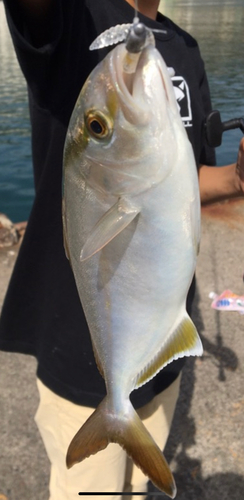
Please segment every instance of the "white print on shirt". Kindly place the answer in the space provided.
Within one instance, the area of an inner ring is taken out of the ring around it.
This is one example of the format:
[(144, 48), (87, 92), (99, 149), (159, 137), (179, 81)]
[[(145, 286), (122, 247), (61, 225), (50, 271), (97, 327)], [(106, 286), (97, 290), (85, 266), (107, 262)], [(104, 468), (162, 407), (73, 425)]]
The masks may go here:
[(187, 83), (183, 77), (179, 76), (173, 76), (171, 78), (174, 88), (174, 90), (179, 110), (180, 113), (182, 118), (183, 123), (185, 127), (191, 127), (192, 125), (192, 118), (191, 103), (189, 89)]

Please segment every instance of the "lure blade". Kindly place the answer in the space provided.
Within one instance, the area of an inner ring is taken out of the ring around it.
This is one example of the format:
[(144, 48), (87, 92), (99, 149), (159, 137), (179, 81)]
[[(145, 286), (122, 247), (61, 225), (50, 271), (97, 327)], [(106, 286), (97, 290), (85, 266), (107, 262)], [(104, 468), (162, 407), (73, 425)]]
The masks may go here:
[(110, 28), (106, 30), (97, 37), (92, 43), (89, 48), (89, 50), (95, 50), (114, 45), (125, 40), (129, 33), (130, 28), (132, 27), (132, 23), (124, 23), (126, 24), (117, 25)]

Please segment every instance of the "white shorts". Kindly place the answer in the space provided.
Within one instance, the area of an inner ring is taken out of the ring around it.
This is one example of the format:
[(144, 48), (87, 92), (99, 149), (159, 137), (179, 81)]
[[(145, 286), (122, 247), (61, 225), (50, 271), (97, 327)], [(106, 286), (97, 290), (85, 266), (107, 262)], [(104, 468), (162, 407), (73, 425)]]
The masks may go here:
[[(147, 492), (147, 485), (148, 479), (139, 468), (135, 466), (124, 450), (118, 444), (110, 443), (107, 448), (92, 456), (68, 470), (65, 463), (67, 448), (75, 434), (95, 409), (74, 404), (52, 392), (38, 379), (37, 384), (40, 395), (40, 403), (35, 418), (36, 423), (38, 427), (51, 463), (50, 488), (50, 495), (49, 500), (77, 500), (81, 498), (85, 500), (97, 500), (98, 496), (83, 495), (84, 492), (133, 492)], [(144, 424), (160, 448), (164, 449), (168, 436), (179, 392), (180, 380), (180, 375), (170, 387), (155, 397), (150, 403), (139, 409), (138, 413)], [(102, 500), (119, 500), (121, 496), (108, 494)], [(135, 500), (144, 500), (145, 496), (135, 496)], [(82, 496), (78, 496), (81, 491)], [(127, 500), (131, 498), (126, 496)]]

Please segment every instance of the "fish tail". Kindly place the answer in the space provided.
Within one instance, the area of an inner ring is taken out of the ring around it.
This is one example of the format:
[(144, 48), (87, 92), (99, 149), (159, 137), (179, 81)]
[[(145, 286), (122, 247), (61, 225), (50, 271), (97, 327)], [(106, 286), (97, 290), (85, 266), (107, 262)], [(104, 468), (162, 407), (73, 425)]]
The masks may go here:
[(127, 403), (126, 412), (122, 412), (118, 415), (110, 411), (108, 404), (108, 398), (106, 397), (77, 433), (74, 437), (70, 444), (67, 452), (66, 463), (68, 468), (101, 450), (105, 449), (110, 442), (117, 443), (124, 449), (134, 462), (153, 483), (170, 497), (174, 498), (176, 494), (176, 488), (174, 480), (168, 464), (163, 454), (143, 424), (130, 402)]

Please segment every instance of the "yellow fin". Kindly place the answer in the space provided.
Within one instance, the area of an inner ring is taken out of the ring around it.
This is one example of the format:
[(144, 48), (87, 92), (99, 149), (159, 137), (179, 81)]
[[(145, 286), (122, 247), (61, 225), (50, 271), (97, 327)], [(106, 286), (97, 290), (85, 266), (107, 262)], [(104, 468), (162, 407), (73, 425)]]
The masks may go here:
[(183, 319), (174, 332), (172, 333), (160, 352), (155, 357), (153, 360), (138, 377), (137, 380), (136, 388), (141, 386), (151, 379), (163, 368), (172, 361), (185, 356), (198, 356), (202, 355), (203, 350), (201, 341), (194, 324), (190, 318), (186, 313)]

